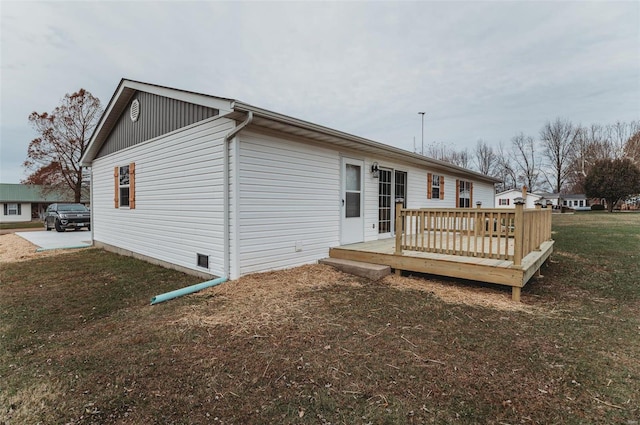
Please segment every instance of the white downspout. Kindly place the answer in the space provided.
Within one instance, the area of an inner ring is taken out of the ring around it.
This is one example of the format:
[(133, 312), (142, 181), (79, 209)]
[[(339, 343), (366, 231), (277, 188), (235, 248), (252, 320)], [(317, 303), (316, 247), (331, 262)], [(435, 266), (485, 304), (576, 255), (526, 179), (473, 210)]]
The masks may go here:
[[(223, 185), (226, 192), (223, 197), (224, 220), (223, 221), (224, 229), (223, 233), (224, 243), (224, 272), (227, 277), (231, 277), (230, 252), (230, 197), (231, 193), (230, 182), (230, 161), (229, 142), (243, 129), (253, 121), (253, 112), (249, 111), (246, 119), (227, 134), (224, 139), (223, 172)], [(236, 174), (239, 170), (235, 170)]]

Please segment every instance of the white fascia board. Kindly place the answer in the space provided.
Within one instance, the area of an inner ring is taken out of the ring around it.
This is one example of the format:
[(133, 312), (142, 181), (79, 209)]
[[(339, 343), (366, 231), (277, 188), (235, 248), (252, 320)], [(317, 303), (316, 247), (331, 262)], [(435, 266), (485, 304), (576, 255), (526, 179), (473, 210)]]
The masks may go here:
[(232, 106), (235, 111), (253, 112), (257, 116), (304, 129), (318, 133), (324, 134), (349, 141), (383, 151), (385, 151), (400, 155), (425, 166), (451, 172), (455, 174), (475, 177), (477, 179), (492, 183), (497, 183), (501, 180), (442, 161), (436, 160), (385, 144), (336, 130), (316, 124), (243, 103), (235, 100)]
[(124, 80), (124, 86), (135, 90), (142, 91), (161, 96), (186, 102), (208, 107), (219, 110), (221, 115), (232, 111), (233, 100), (193, 92), (170, 88), (168, 87), (151, 84), (130, 80)]

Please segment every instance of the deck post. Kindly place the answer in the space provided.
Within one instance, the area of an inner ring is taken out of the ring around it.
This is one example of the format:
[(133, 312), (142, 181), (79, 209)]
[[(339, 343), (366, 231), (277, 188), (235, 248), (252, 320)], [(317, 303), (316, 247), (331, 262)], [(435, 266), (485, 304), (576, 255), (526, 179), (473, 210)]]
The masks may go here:
[[(404, 220), (402, 216), (403, 200), (398, 200), (397, 198), (395, 205), (395, 255), (402, 255), (402, 239), (404, 231), (403, 228), (403, 224)], [(395, 272), (396, 275), (401, 276), (402, 270), (397, 268), (396, 267)]]
[(520, 266), (522, 261), (523, 252), (524, 234), (524, 206), (525, 202), (523, 198), (519, 197), (514, 199), (515, 208), (514, 229), (514, 266)]
[(520, 302), (520, 300), (521, 288), (519, 287), (513, 286), (512, 289), (512, 301), (516, 302)]
[(396, 201), (395, 208), (395, 255), (402, 255), (402, 250), (403, 220), (402, 213), (403, 201)]

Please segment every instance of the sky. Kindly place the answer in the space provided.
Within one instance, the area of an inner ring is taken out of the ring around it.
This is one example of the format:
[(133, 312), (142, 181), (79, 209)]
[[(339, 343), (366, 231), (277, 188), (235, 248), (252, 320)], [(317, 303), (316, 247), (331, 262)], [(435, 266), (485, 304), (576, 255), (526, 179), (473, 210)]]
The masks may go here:
[[(627, 122), (640, 119), (640, 2), (560, 2), (480, 2), (268, 2), (156, 1), (16, 2), (0, 1), (0, 183), (18, 183), (27, 176), (22, 166), (29, 142), (37, 136), (27, 119), (31, 112), (51, 112), (65, 95), (84, 88), (99, 98), (105, 108), (122, 77), (232, 99), (412, 151), (421, 149), (423, 128), (425, 147), (435, 142), (457, 150), (472, 149), (480, 138), (496, 147), (521, 132), (536, 137), (544, 123), (559, 117), (580, 124)], [(418, 112), (425, 112), (424, 127)]]

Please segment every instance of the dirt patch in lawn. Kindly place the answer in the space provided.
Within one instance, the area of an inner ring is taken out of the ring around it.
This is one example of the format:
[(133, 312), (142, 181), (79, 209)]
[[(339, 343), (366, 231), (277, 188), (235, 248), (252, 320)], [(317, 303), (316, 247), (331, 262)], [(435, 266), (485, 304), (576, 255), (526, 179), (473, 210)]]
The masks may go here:
[(355, 286), (382, 285), (403, 290), (414, 290), (429, 293), (447, 303), (474, 306), (504, 311), (514, 311), (541, 314), (545, 312), (541, 307), (512, 302), (509, 293), (505, 293), (492, 288), (460, 286), (416, 277), (403, 277), (391, 275), (378, 282), (373, 282), (338, 271), (331, 266), (321, 265), (308, 265), (291, 269), (250, 275), (198, 293), (199, 297), (212, 298), (204, 302), (185, 307), (184, 314), (178, 322), (184, 325), (214, 326), (223, 325), (231, 327), (234, 334), (260, 334), (260, 329), (284, 325), (295, 318), (305, 318), (310, 312), (315, 310), (313, 303), (316, 299), (308, 294), (330, 286), (341, 285)]
[(485, 287), (469, 287), (454, 283), (447, 283), (415, 277), (403, 277), (391, 275), (384, 278), (383, 282), (388, 285), (394, 288), (409, 290), (416, 290), (431, 293), (438, 298), (447, 303), (483, 307), (497, 310), (508, 311), (516, 311), (530, 313), (541, 313), (544, 311), (539, 307), (530, 305), (523, 303), (517, 303), (512, 301), (510, 291), (507, 293), (499, 291), (497, 285), (493, 288)]
[(69, 250), (53, 250), (38, 252), (36, 252), (37, 246), (17, 235), (13, 234), (6, 234), (4, 235), (0, 235), (0, 262), (3, 263), (17, 262), (30, 260), (36, 258), (43, 258), (61, 254), (71, 251)]
[(20, 236), (13, 234), (7, 234), (3, 235), (0, 235), (0, 263), (7, 263), (20, 262), (40, 258), (55, 256), (77, 251), (73, 249), (61, 249), (49, 250), (38, 252), (36, 251), (38, 247)]
[(305, 297), (304, 295), (335, 284), (360, 286), (369, 281), (342, 273), (329, 266), (319, 265), (308, 265), (286, 270), (253, 274), (241, 278), (198, 293), (198, 296), (212, 298), (206, 302), (187, 307), (180, 322), (190, 325), (216, 326), (221, 325), (231, 326), (234, 334), (248, 334), (259, 333), (262, 328), (283, 324), (294, 319), (297, 313), (298, 317), (303, 317), (313, 310), (313, 297)]

